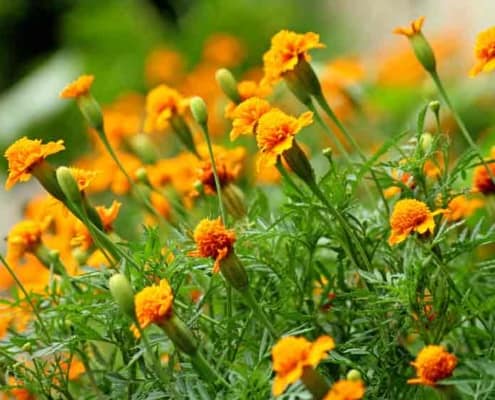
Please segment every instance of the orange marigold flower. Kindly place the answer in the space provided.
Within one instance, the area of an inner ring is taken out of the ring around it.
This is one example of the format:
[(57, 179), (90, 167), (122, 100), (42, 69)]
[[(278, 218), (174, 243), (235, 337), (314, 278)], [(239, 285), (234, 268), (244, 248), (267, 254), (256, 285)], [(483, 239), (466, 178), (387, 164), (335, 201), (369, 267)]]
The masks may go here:
[(226, 67), (233, 67), (239, 64), (244, 57), (246, 53), (243, 45), (238, 38), (228, 34), (218, 33), (209, 37), (205, 44), (203, 52), (203, 56), (205, 60), (215, 65)]
[(484, 206), (483, 200), (475, 198), (474, 199), (470, 199), (463, 195), (460, 195), (455, 197), (449, 202), (448, 206), (449, 212), (445, 217), (450, 221), (456, 221), (467, 218), (473, 214), (476, 210)]
[(272, 390), (274, 397), (282, 394), (288, 385), (294, 383), (301, 378), (305, 367), (316, 367), (322, 359), (324, 359), (335, 346), (334, 340), (328, 336), (321, 336), (313, 343), (302, 337), (287, 336), (282, 338), (273, 346), (272, 351), (273, 370), (276, 374), (273, 384)]
[[(237, 88), (241, 102), (242, 102), (253, 97), (261, 98), (267, 96), (271, 90), (269, 86), (265, 85), (259, 85), (256, 81), (252, 80), (245, 80), (237, 83)], [(237, 106), (235, 103), (231, 102), (225, 107), (225, 117), (228, 119), (234, 119), (234, 111)]]
[(258, 147), (262, 153), (258, 161), (257, 166), (258, 172), (262, 167), (275, 165), (278, 156), (282, 155), (284, 151), (289, 150), (293, 144), (294, 136), (303, 128), (309, 125), (313, 122), (313, 113), (308, 111), (302, 114), (297, 118), (288, 115), (278, 109), (272, 109), (264, 114), (258, 121), (257, 132), (256, 136)]
[(238, 105), (231, 114), (231, 118), (233, 119), (230, 135), (231, 140), (235, 140), (240, 135), (255, 134), (257, 125), (260, 118), (270, 110), (271, 106), (268, 101), (257, 97), (251, 97)]
[(154, 85), (162, 83), (168, 84), (179, 81), (183, 77), (184, 67), (183, 57), (176, 51), (161, 47), (154, 50), (147, 57), (145, 64), (145, 73), (146, 79), (149, 85)]
[(340, 380), (334, 383), (329, 392), (325, 396), (322, 400), (359, 400), (363, 398), (365, 393), (365, 387), (363, 381), (359, 380), (349, 380)]
[(173, 298), (173, 293), (171, 287), (166, 279), (162, 279), (158, 285), (153, 285), (145, 288), (135, 295), (134, 299), (136, 315), (139, 325), (143, 329), (154, 323), (159, 325), (164, 321), (171, 316), (172, 312)]
[[(223, 187), (236, 180), (241, 168), (240, 163), (234, 166), (229, 164), (223, 159), (216, 159), (215, 162), (219, 180), (220, 182), (220, 186)], [(204, 192), (208, 195), (212, 195), (216, 193), (216, 188), (211, 161), (203, 161), (198, 169), (198, 180), (203, 184)]]
[(46, 218), (42, 222), (34, 220), (23, 220), (12, 227), (7, 237), (7, 243), (8, 247), (7, 254), (7, 258), (11, 261), (17, 261), (27, 252), (32, 251), (40, 244), (42, 235), (48, 226), (50, 219)]
[(409, 234), (413, 231), (423, 234), (427, 232), (431, 234), (434, 232), (435, 224), (433, 216), (445, 212), (445, 210), (439, 209), (432, 213), (426, 204), (420, 201), (413, 199), (404, 199), (398, 201), (395, 205), (394, 209), (390, 218), (390, 223), (392, 231), (388, 241), (390, 245), (394, 245), (404, 241)]
[(15, 388), (8, 390), (7, 394), (9, 395), (9, 399), (11, 395), (13, 399), (20, 400), (34, 400), (35, 398), (34, 396), (28, 389), (24, 388), (24, 386), (23, 382), (19, 380), (14, 377), (10, 376), (8, 379), (8, 385), (13, 386), (15, 386)]
[(68, 379), (72, 381), (78, 379), (85, 371), (85, 367), (83, 363), (79, 359), (73, 358), (69, 362), (65, 361), (60, 362), (60, 366), (63, 372), (66, 373), (68, 372)]
[(271, 42), (271, 48), (263, 55), (264, 69), (264, 76), (263, 81), (271, 85), (283, 77), (283, 74), (294, 69), (300, 60), (310, 61), (309, 50), (315, 48), (321, 48), (325, 46), (320, 42), (318, 34), (311, 32), (300, 34), (286, 30), (282, 30), (273, 36)]
[(470, 76), (475, 76), (481, 72), (490, 72), (495, 70), (495, 26), (479, 33), (476, 40), (475, 49), (475, 56), (477, 61), (470, 71)]
[[(394, 169), (391, 173), (391, 177), (395, 180), (410, 188), (414, 188), (415, 184), (412, 175), (406, 172), (400, 170)], [(383, 193), (384, 193), (385, 198), (390, 198), (402, 192), (402, 187), (400, 186), (394, 185), (385, 189)]]
[(70, 170), (77, 184), (80, 191), (86, 190), (98, 174), (100, 172), (96, 171), (88, 170), (77, 168), (70, 168)]
[(417, 376), (418, 377), (407, 380), (409, 384), (419, 384), (433, 386), (435, 385), (437, 381), (450, 377), (457, 364), (457, 360), (456, 356), (446, 351), (443, 346), (435, 345), (427, 345), (418, 354), (414, 362), (410, 363), (415, 367)]
[(409, 37), (411, 37), (421, 32), (421, 29), (423, 25), (425, 18), (424, 16), (420, 16), (420, 17), (413, 21), (411, 23), (409, 27), (399, 27), (394, 29), (393, 33), (403, 35)]
[(482, 193), (486, 195), (495, 193), (495, 183), (492, 179), (489, 172), (488, 172), (487, 168), (491, 171), (491, 175), (495, 176), (495, 148), (494, 146), (491, 151), (491, 158), (494, 162), (486, 163), (486, 165), (481, 165), (477, 166), (474, 170), (473, 181), (473, 191)]
[(68, 99), (77, 98), (88, 94), (94, 80), (94, 75), (82, 75), (66, 86), (59, 94), (60, 98), (64, 99)]
[(15, 142), (6, 150), (5, 155), (8, 162), (9, 175), (6, 182), (5, 187), (8, 190), (15, 185), (18, 181), (24, 182), (30, 179), (32, 169), (50, 155), (57, 153), (65, 149), (62, 139), (56, 142), (49, 142), (43, 145), (41, 140), (33, 140), (23, 137)]
[(151, 90), (146, 97), (146, 114), (145, 126), (144, 128), (146, 132), (151, 132), (165, 129), (168, 125), (170, 119), (175, 115), (181, 115), (185, 112), (188, 105), (188, 100), (182, 97), (178, 91), (163, 84)]
[(219, 218), (213, 220), (203, 219), (197, 226), (194, 231), (194, 239), (197, 249), (189, 253), (189, 256), (211, 258), (215, 260), (213, 272), (215, 273), (220, 270), (220, 264), (221, 260), (225, 259), (232, 248), (236, 240), (235, 231), (226, 229), (219, 216)]

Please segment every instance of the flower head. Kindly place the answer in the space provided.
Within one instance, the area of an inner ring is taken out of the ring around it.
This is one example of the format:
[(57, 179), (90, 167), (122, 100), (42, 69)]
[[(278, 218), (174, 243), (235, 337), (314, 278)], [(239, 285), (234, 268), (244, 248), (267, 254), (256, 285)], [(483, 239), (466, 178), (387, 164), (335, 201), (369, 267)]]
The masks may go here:
[(482, 72), (490, 72), (495, 70), (495, 26), (494, 26), (478, 34), (476, 41), (475, 48), (475, 56), (477, 61), (470, 71), (470, 76), (474, 76)]
[(153, 285), (145, 288), (135, 295), (135, 300), (134, 298), (136, 316), (139, 324), (143, 329), (149, 325), (154, 323), (160, 325), (165, 320), (170, 317), (172, 313), (173, 297), (173, 293), (171, 287), (166, 279), (162, 279), (158, 285)]
[(301, 378), (305, 367), (316, 367), (322, 359), (324, 359), (335, 346), (334, 340), (328, 336), (321, 336), (315, 342), (311, 342), (303, 337), (288, 336), (282, 338), (273, 346), (272, 351), (273, 370), (276, 374), (272, 389), (273, 395), (277, 396), (284, 392), (287, 386), (295, 382)]
[(220, 268), (220, 264), (221, 260), (225, 259), (231, 250), (236, 239), (235, 231), (226, 229), (220, 218), (218, 218), (213, 220), (203, 219), (197, 226), (194, 231), (194, 239), (197, 249), (189, 253), (190, 256), (199, 257), (206, 257), (214, 259), (215, 261), (213, 272), (218, 272)]
[(421, 32), (421, 29), (424, 22), (425, 18), (424, 16), (421, 16), (415, 20), (411, 22), (410, 26), (406, 27), (399, 27), (394, 29), (393, 33), (403, 35), (409, 37), (411, 37)]
[(185, 111), (188, 104), (188, 100), (182, 97), (178, 91), (163, 84), (151, 90), (146, 97), (146, 109), (145, 132), (152, 132), (156, 130), (162, 130), (166, 128), (171, 118), (175, 115), (182, 115)]
[(264, 71), (265, 75), (263, 79), (266, 83), (272, 84), (282, 78), (285, 73), (294, 69), (300, 60), (310, 61), (309, 50), (315, 48), (321, 48), (325, 46), (320, 42), (318, 34), (311, 32), (300, 34), (286, 30), (282, 30), (273, 36), (271, 42), (271, 48), (263, 55), (264, 67)]
[(455, 197), (449, 202), (448, 206), (449, 212), (445, 217), (450, 221), (456, 221), (467, 218), (473, 214), (477, 209), (481, 208), (484, 204), (483, 200), (476, 198), (470, 199), (464, 195), (460, 195)]
[(308, 111), (302, 114), (297, 118), (288, 115), (278, 109), (272, 109), (264, 114), (258, 121), (257, 134), (256, 138), (258, 146), (262, 154), (258, 161), (258, 171), (265, 166), (270, 166), (275, 164), (278, 156), (282, 155), (284, 151), (289, 150), (293, 144), (294, 136), (303, 128), (311, 124), (312, 122), (313, 113)]
[(15, 185), (18, 181), (24, 182), (30, 179), (32, 169), (50, 155), (61, 151), (65, 149), (62, 139), (56, 142), (49, 142), (43, 145), (41, 140), (33, 140), (23, 137), (15, 142), (6, 150), (5, 155), (8, 162), (9, 174), (6, 182), (5, 187), (8, 190)]
[[(223, 159), (216, 159), (215, 162), (216, 168), (218, 175), (220, 186), (223, 187), (234, 181), (237, 177), (240, 171), (241, 166), (240, 164), (234, 165), (229, 164)], [(202, 184), (206, 194), (211, 195), (216, 193), (216, 189), (212, 165), (210, 161), (202, 161), (198, 169), (198, 179)]]
[(80, 191), (86, 190), (90, 185), (97, 175), (99, 173), (96, 171), (88, 170), (77, 168), (70, 168), (70, 170), (77, 184)]
[(432, 235), (435, 227), (434, 216), (445, 211), (440, 209), (432, 213), (426, 204), (420, 201), (413, 199), (404, 199), (398, 201), (395, 205), (394, 209), (390, 218), (390, 223), (392, 231), (388, 241), (390, 245), (394, 245), (404, 241), (411, 232), (415, 231), (421, 234), (428, 232)]
[[(495, 176), (495, 162), (487, 162), (486, 165), (481, 165), (477, 166), (474, 170), (473, 179), (473, 191), (482, 193), (486, 195), (495, 193), (495, 183), (490, 175)], [(491, 158), (495, 160), (495, 146), (491, 151)]]
[(362, 399), (365, 393), (365, 387), (363, 381), (359, 380), (350, 380), (346, 379), (335, 382), (330, 390), (322, 400), (358, 400)]
[(88, 94), (94, 80), (94, 75), (82, 75), (66, 86), (59, 94), (60, 98), (64, 99), (68, 99), (77, 98)]
[(8, 247), (7, 256), (9, 260), (15, 261), (22, 257), (27, 252), (33, 251), (41, 242), (42, 235), (48, 226), (50, 219), (46, 218), (43, 222), (32, 220), (23, 220), (12, 227), (7, 237), (7, 243)]
[(446, 351), (442, 346), (434, 345), (428, 345), (419, 352), (414, 362), (411, 363), (416, 369), (417, 378), (408, 379), (408, 384), (419, 384), (433, 386), (435, 385), (437, 381), (450, 377), (457, 364), (457, 360), (456, 356)]
[(257, 97), (251, 97), (241, 103), (234, 109), (230, 115), (233, 120), (230, 135), (231, 140), (235, 140), (240, 135), (255, 134), (257, 125), (260, 118), (270, 110), (271, 106), (268, 101)]

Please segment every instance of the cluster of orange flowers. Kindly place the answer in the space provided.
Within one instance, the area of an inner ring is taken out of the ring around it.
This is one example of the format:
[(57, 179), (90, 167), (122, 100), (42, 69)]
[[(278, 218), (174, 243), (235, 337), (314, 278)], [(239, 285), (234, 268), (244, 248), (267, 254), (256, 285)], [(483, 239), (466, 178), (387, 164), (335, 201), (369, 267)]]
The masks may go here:
[[(102, 110), (103, 134), (96, 123), (90, 130), (95, 150), (91, 155), (78, 159), (70, 170), (86, 219), (77, 213), (48, 158), (65, 149), (62, 141), (44, 143), (24, 137), (12, 144), (5, 153), (9, 167), (6, 189), (35, 177), (50, 193), (33, 199), (25, 207), (24, 220), (13, 226), (8, 235), (6, 260), (28, 294), (45, 295), (50, 283), (62, 279), (63, 273), (49, 274), (50, 266), (61, 264), (64, 273), (71, 275), (83, 274), (87, 267), (115, 266), (115, 253), (108, 253), (95, 234), (95, 230), (114, 241), (120, 240), (113, 228), (122, 204), (114, 199), (110, 207), (92, 206), (88, 200), (91, 195), (107, 191), (119, 196), (134, 195), (145, 204), (147, 223), (160, 225), (161, 219), (175, 224), (177, 208), (173, 201), (191, 210), (202, 195), (223, 197), (228, 211), (236, 208), (243, 198), (232, 186), (247, 175), (248, 153), (245, 146), (231, 147), (214, 144), (209, 157), (210, 142), (202, 138), (202, 131), (189, 112), (190, 93), (200, 94), (208, 104), (221, 104), (226, 118), (215, 116), (210, 122), (214, 138), (224, 131), (226, 120), (231, 121), (230, 139), (234, 141), (245, 135), (252, 136), (257, 146), (256, 171), (260, 182), (279, 180), (276, 170), (296, 145), (296, 135), (313, 123), (314, 113), (308, 110), (296, 117), (273, 105), (268, 98), (277, 82), (288, 78), (301, 64), (311, 61), (309, 50), (325, 47), (316, 33), (300, 34), (285, 30), (273, 36), (270, 49), (263, 56), (263, 75), (241, 81), (229, 89), (235, 94), (226, 102), (216, 84), (197, 89), (195, 82), (205, 75), (208, 83), (218, 68), (237, 66), (245, 55), (242, 43), (227, 35), (214, 36), (205, 46), (201, 63), (189, 74), (185, 73), (180, 55), (168, 49), (159, 49), (151, 54), (146, 67), (147, 80), (153, 87), (146, 95), (132, 94), (124, 96)], [(395, 202), (389, 221), (391, 231), (388, 243), (394, 247), (415, 233), (427, 237), (435, 234), (435, 216), (442, 214), (451, 222), (466, 218), (485, 204), (476, 194), (495, 194), (495, 162), (486, 159), (487, 164), (474, 168), (472, 193), (454, 196), (445, 207), (431, 211), (427, 204), (417, 199), (403, 198)], [(322, 336), (312, 342), (302, 337), (287, 336), (279, 340), (272, 349), (274, 379), (272, 391), (275, 396), (282, 394), (289, 385), (307, 378), (335, 346), (332, 337)], [(221, 271), (222, 263), (235, 253), (236, 231), (227, 227), (225, 218), (201, 219), (192, 234), (196, 247), (188, 256), (214, 259), (213, 273)], [(341, 59), (328, 64), (323, 72), (322, 87), (324, 92), (332, 94), (336, 114), (344, 119), (354, 104), (349, 89), (363, 79), (364, 72), (360, 61)], [(174, 294), (167, 280), (163, 279), (157, 284), (145, 288), (134, 296), (135, 332), (152, 324), (162, 325), (172, 317)], [(457, 358), (442, 347), (432, 345), (424, 348), (412, 364), (416, 368), (417, 377), (408, 381), (413, 384), (433, 385), (451, 375), (457, 364)], [(471, 71), (472, 75), (495, 70), (495, 27), (479, 34), (476, 46), (476, 64)], [(22, 302), (14, 307), (4, 306), (0, 309), (0, 339), (8, 336), (8, 329), (25, 330), (32, 317), (28, 304)], [(343, 379), (334, 383), (323, 398), (327, 400), (355, 400), (363, 398), (366, 389), (361, 379)], [(94, 77), (83, 75), (60, 92), (61, 99), (76, 99), (84, 114)], [(391, 174), (393, 185), (385, 190), (384, 197), (393, 198), (402, 193), (402, 188), (415, 189), (416, 179), (410, 172), (394, 170)], [(410, 38), (421, 35), (423, 18), (395, 31)], [(13, 288), (14, 278), (3, 267), (0, 271), (0, 289)], [(437, 179), (443, 170), (432, 162), (423, 168), (428, 179)], [(67, 365), (69, 379), (77, 379), (84, 371), (82, 364)], [(116, 168), (116, 159), (122, 164), (123, 169)], [(495, 147), (490, 155), (495, 159)]]

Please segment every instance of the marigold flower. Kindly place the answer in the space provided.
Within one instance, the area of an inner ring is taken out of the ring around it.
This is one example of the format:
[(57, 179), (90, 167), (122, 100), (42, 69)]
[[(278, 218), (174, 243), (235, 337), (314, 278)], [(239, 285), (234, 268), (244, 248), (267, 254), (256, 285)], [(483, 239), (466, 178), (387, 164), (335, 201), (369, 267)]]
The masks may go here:
[(476, 64), (472, 68), (469, 73), (470, 76), (475, 76), (481, 72), (490, 72), (495, 70), (495, 26), (483, 31), (479, 33), (476, 40), (475, 49), (475, 56), (477, 60)]
[(163, 84), (151, 90), (146, 97), (146, 112), (147, 114), (144, 128), (146, 132), (151, 132), (165, 129), (168, 125), (170, 119), (175, 115), (182, 115), (188, 107), (188, 100), (182, 97), (178, 91)]
[(94, 79), (94, 75), (82, 75), (66, 86), (59, 94), (60, 98), (65, 99), (69, 99), (76, 98), (87, 95), (93, 83)]
[(268, 101), (257, 97), (252, 97), (240, 103), (232, 112), (231, 117), (233, 120), (232, 125), (232, 129), (230, 133), (230, 139), (235, 140), (239, 135), (255, 134), (257, 125), (260, 118), (270, 110), (271, 106)]
[[(495, 193), (495, 183), (492, 179), (489, 172), (488, 172), (487, 168), (491, 171), (491, 175), (495, 176), (495, 162), (490, 162), (485, 165), (481, 165), (477, 166), (474, 170), (473, 179), (473, 191), (482, 193), (486, 195), (493, 194)], [(495, 160), (495, 146), (491, 151), (491, 158)]]
[(359, 400), (363, 398), (365, 393), (365, 387), (363, 381), (359, 380), (347, 380), (340, 380), (334, 383), (331, 389), (323, 399), (324, 400)]
[(283, 393), (287, 386), (295, 382), (301, 378), (305, 367), (316, 367), (322, 359), (324, 359), (335, 346), (334, 340), (328, 336), (320, 336), (315, 342), (311, 342), (303, 337), (288, 336), (282, 338), (273, 346), (272, 351), (273, 370), (276, 374), (272, 389), (273, 395), (277, 396)]
[[(253, 97), (261, 98), (267, 96), (270, 92), (271, 89), (267, 86), (258, 84), (255, 80), (245, 80), (237, 83), (237, 90), (240, 98), (240, 102), (244, 102), (244, 101)], [(225, 117), (228, 119), (234, 119), (234, 111), (238, 105), (234, 102), (230, 102), (225, 109)]]
[(411, 23), (409, 27), (399, 27), (394, 29), (393, 33), (403, 35), (409, 37), (411, 37), (421, 32), (421, 29), (423, 25), (425, 18), (424, 16), (420, 16), (420, 17), (413, 21)]
[[(241, 164), (231, 165), (223, 159), (216, 159), (215, 162), (219, 180), (220, 182), (220, 186), (223, 187), (236, 180), (241, 168)], [(198, 169), (198, 180), (202, 183), (204, 190), (207, 195), (212, 195), (216, 193), (216, 188), (211, 161), (203, 161)]]
[(5, 187), (8, 190), (18, 182), (24, 182), (29, 180), (31, 176), (31, 172), (35, 166), (41, 162), (50, 155), (57, 153), (65, 149), (62, 139), (56, 142), (49, 142), (43, 145), (41, 140), (33, 140), (23, 137), (15, 142), (6, 150), (5, 155), (8, 162), (9, 175), (6, 182)]
[[(400, 182), (404, 185), (410, 188), (414, 188), (415, 184), (412, 176), (408, 173), (400, 170), (395, 169), (391, 171), (391, 177), (398, 182)], [(402, 190), (401, 186), (394, 185), (387, 188), (383, 191), (385, 198), (390, 198), (396, 195), (396, 194), (400, 194)]]
[(445, 212), (445, 210), (439, 209), (432, 213), (426, 204), (420, 201), (413, 199), (404, 199), (398, 201), (395, 205), (394, 209), (390, 218), (390, 223), (392, 231), (388, 241), (390, 245), (394, 245), (404, 241), (409, 234), (413, 231), (423, 234), (427, 232), (431, 234), (434, 232), (435, 224), (433, 216)]
[(419, 384), (431, 386), (435, 385), (437, 381), (450, 377), (457, 364), (457, 360), (456, 356), (446, 351), (443, 346), (435, 345), (427, 345), (418, 354), (414, 362), (410, 363), (415, 367), (417, 376), (418, 377), (407, 380), (409, 384)]
[(27, 252), (33, 251), (41, 242), (41, 236), (46, 229), (50, 221), (47, 217), (43, 222), (32, 220), (23, 220), (12, 227), (7, 237), (7, 246), (8, 244), (7, 258), (12, 261), (17, 261)]
[(8, 385), (13, 386), (15, 386), (15, 388), (8, 390), (7, 394), (10, 396), (7, 398), (12, 398), (18, 400), (33, 400), (36, 398), (35, 397), (28, 389), (24, 388), (24, 383), (18, 379), (14, 377), (10, 376), (8, 379)]
[(163, 279), (158, 283), (160, 284), (146, 287), (136, 294), (134, 299), (136, 316), (139, 324), (143, 329), (154, 323), (158, 325), (171, 316), (172, 312), (173, 298), (174, 298), (172, 290), (167, 280)]
[(302, 114), (297, 118), (288, 115), (278, 109), (272, 109), (264, 114), (258, 121), (257, 134), (256, 138), (258, 146), (261, 152), (261, 156), (258, 160), (257, 166), (258, 172), (262, 167), (274, 165), (277, 161), (277, 157), (281, 155), (286, 151), (290, 149), (293, 145), (294, 136), (303, 128), (311, 124), (312, 122), (313, 113), (308, 111)]
[(215, 34), (209, 37), (205, 44), (203, 52), (203, 58), (207, 61), (215, 65), (226, 67), (232, 67), (238, 65), (244, 57), (246, 52), (243, 45), (238, 38), (228, 34), (218, 33), (220, 34)]
[(145, 63), (145, 72), (146, 80), (150, 86), (162, 83), (168, 84), (179, 81), (183, 77), (184, 69), (184, 64), (182, 55), (176, 51), (161, 47), (152, 51), (148, 56)]
[(86, 190), (90, 185), (98, 174), (100, 172), (96, 171), (88, 170), (77, 168), (70, 168), (70, 170), (77, 184), (80, 191)]
[(310, 61), (309, 50), (315, 48), (321, 48), (325, 46), (320, 42), (318, 34), (311, 32), (300, 34), (286, 30), (282, 30), (272, 37), (270, 49), (264, 54), (263, 58), (265, 75), (263, 81), (271, 85), (282, 78), (285, 73), (294, 69), (300, 60)]
[(473, 214), (476, 210), (484, 206), (483, 200), (476, 198), (470, 199), (463, 195), (460, 195), (455, 197), (449, 202), (448, 206), (449, 212), (445, 217), (450, 221), (456, 221), (467, 218)]
[(220, 262), (227, 257), (228, 253), (232, 250), (233, 245), (236, 240), (235, 231), (226, 229), (219, 216), (219, 218), (213, 220), (203, 219), (196, 227), (193, 234), (197, 249), (189, 253), (189, 256), (211, 258), (215, 260), (213, 272), (215, 273), (220, 270)]

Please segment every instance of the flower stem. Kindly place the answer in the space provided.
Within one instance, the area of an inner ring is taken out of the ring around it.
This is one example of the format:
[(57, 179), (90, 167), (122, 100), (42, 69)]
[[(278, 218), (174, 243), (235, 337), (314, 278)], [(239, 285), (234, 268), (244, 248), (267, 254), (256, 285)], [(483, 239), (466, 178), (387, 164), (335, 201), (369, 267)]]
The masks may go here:
[(437, 72), (435, 71), (430, 73), (431, 76), (442, 98), (447, 105), (455, 119), (465, 139), (481, 161), (487, 171), (489, 176), (491, 180), (495, 183), (495, 177), (491, 170), (488, 166), (481, 153), (481, 151), (477, 144), (475, 143), (463, 121), (457, 111), (454, 107)]
[(253, 295), (250, 289), (248, 287), (242, 294), (247, 304), (248, 304), (255, 314), (264, 325), (268, 331), (269, 331), (273, 338), (279, 337), (279, 334), (273, 326), (263, 309), (260, 306), (257, 300)]
[(283, 166), (280, 160), (281, 159), (278, 159), (275, 165), (277, 169), (283, 178), (300, 196), (304, 195), (302, 191), (296, 184), (292, 179), (286, 170)]
[(209, 382), (220, 382), (224, 386), (228, 388), (230, 386), (228, 382), (223, 378), (217, 370), (212, 367), (210, 363), (206, 360), (201, 352), (197, 351), (194, 355), (191, 356), (191, 360), (192, 364), (198, 372), (203, 378)]

